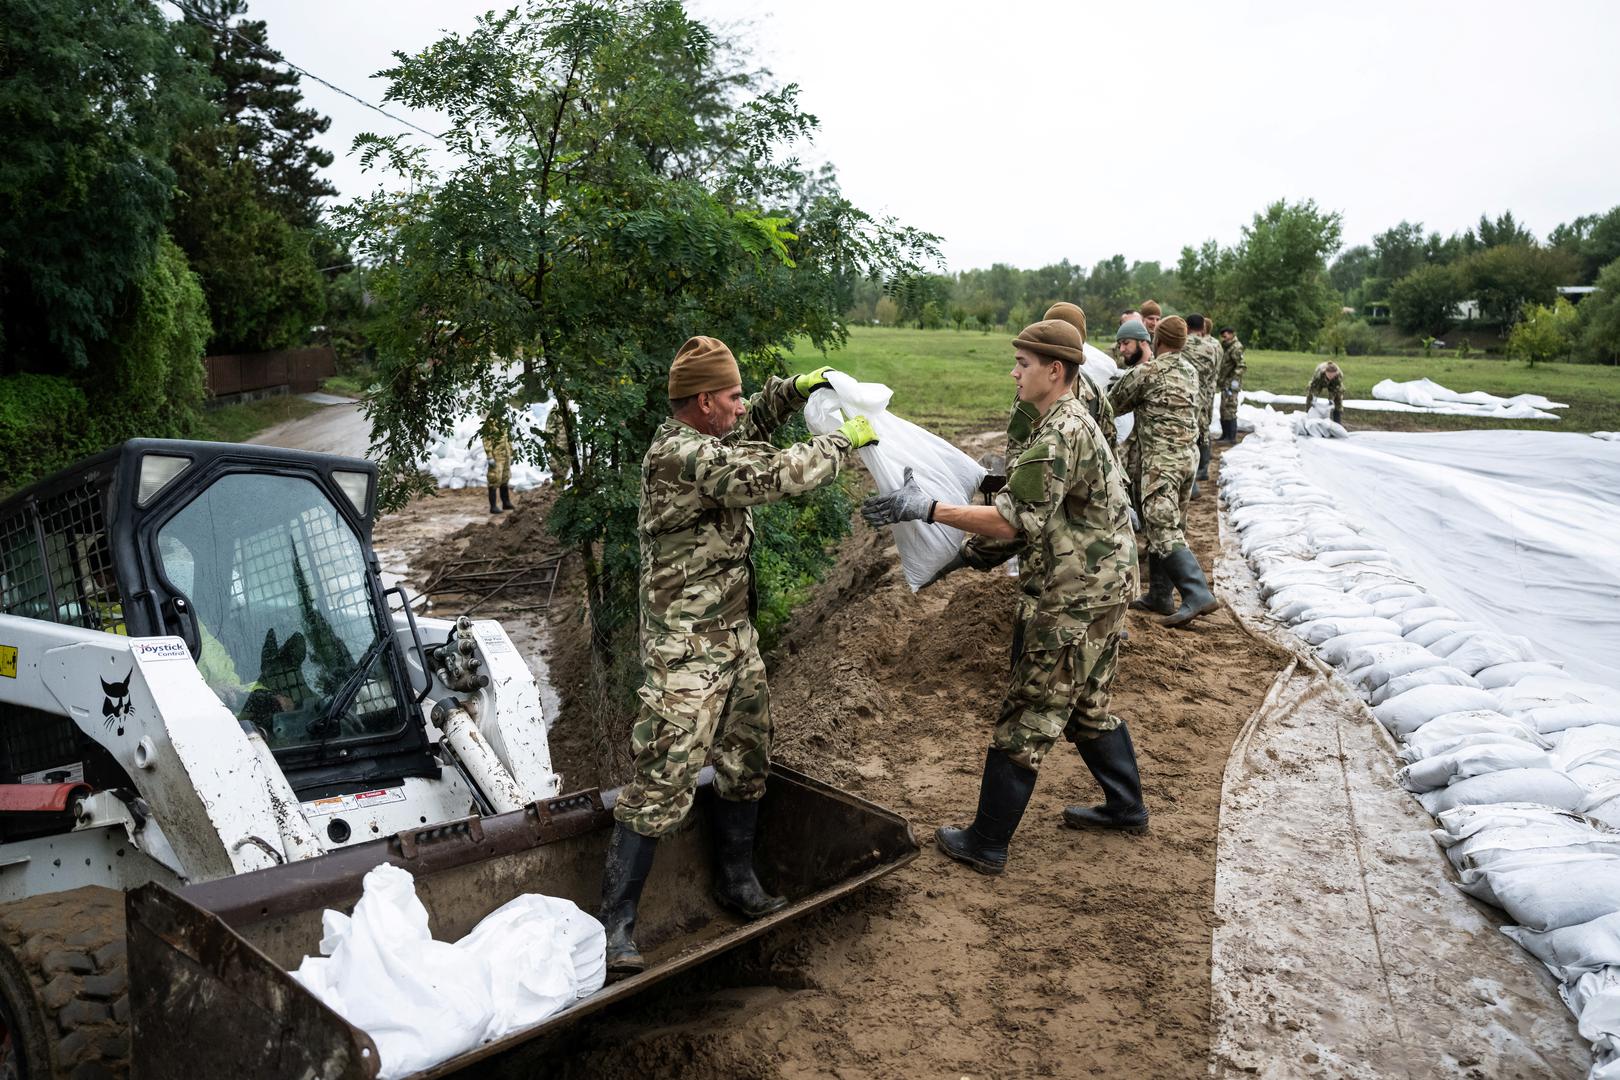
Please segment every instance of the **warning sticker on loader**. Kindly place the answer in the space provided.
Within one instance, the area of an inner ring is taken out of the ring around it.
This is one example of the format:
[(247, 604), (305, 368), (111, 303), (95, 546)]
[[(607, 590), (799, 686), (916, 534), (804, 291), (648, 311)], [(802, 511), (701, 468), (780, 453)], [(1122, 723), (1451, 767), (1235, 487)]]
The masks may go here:
[(0, 644), (0, 676), (17, 679), (18, 647)]
[(307, 801), (301, 804), (306, 816), (320, 816), (339, 812), (363, 809), (368, 807), (401, 802), (406, 799), (402, 789), (393, 789), (380, 789)]

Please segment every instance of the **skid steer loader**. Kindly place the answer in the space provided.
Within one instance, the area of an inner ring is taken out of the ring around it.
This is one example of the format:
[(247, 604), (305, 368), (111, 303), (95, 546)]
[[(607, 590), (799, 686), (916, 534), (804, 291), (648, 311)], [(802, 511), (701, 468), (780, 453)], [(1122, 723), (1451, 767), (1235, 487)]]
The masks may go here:
[[(383, 589), (370, 542), (377, 473), (367, 461), (256, 446), (135, 439), (85, 461), (0, 503), (0, 1079), (93, 1076), (371, 1078), (380, 1069), (375, 1045), (286, 974), (320, 945), (322, 909), (353, 905), (366, 872), (385, 860), (413, 872), (437, 937), (452, 941), (515, 895), (544, 891), (594, 910), (615, 792), (564, 793), (552, 767), (536, 684), (510, 639), (496, 621), (416, 619), (401, 589)], [(662, 843), (637, 931), (650, 967), (546, 1022), (439, 1066), (440, 1076), (495, 1057), (849, 891), (915, 857), (918, 848), (903, 818), (787, 769), (776, 769), (761, 814), (760, 877), (793, 903), (760, 923), (736, 924), (712, 901), (705, 814)]]

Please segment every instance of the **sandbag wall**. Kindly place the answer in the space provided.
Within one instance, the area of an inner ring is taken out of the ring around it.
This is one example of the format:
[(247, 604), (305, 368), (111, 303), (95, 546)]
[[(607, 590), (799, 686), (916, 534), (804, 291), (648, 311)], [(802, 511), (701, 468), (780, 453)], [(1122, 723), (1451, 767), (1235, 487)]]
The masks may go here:
[(1516, 924), (1504, 932), (1541, 960), (1562, 984), (1562, 995), (1597, 1054), (1590, 1077), (1620, 1079), (1620, 690), (1573, 678), (1527, 639), (1464, 617), (1438, 602), (1304, 474), (1291, 418), (1265, 410), (1244, 409), (1255, 432), (1222, 458), (1221, 497), (1269, 613), (1332, 664), (1401, 745), (1397, 779), (1440, 824), (1434, 835), (1468, 895), (1501, 908)]

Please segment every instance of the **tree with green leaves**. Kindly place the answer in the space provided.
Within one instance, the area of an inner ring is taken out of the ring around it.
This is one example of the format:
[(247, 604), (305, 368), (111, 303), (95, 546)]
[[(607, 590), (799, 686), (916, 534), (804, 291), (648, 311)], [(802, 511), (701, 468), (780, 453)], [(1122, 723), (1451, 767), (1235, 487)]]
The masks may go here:
[(15, 371), (88, 373), (128, 304), (130, 290), (153, 269), (175, 180), (169, 162), (176, 137), (207, 119), (204, 67), (196, 60), (194, 35), (166, 21), (151, 2), (113, 0), (88, 6), (76, 0), (37, 0), (8, 7), (0, 47), (0, 126), (6, 149), (0, 157), (0, 374)]
[(1320, 210), (1312, 199), (1294, 205), (1280, 199), (1255, 215), (1251, 224), (1245, 227), (1228, 272), (1223, 277), (1222, 294), (1232, 297), (1231, 312), (1221, 316), (1247, 329), (1249, 343), (1262, 348), (1307, 349), (1338, 303), (1327, 277), (1327, 260), (1340, 246), (1341, 214)]
[[(912, 276), (938, 255), (933, 237), (859, 211), (822, 177), (808, 175), (789, 151), (816, 130), (816, 119), (798, 108), (796, 87), (770, 88), (737, 64), (733, 50), (673, 0), (569, 0), (528, 5), (481, 17), (467, 34), (450, 34), (387, 70), (389, 100), (444, 114), (451, 166), (441, 174), (430, 170), (425, 148), (407, 135), (357, 139), (364, 165), (404, 182), (348, 205), (340, 215), (380, 307), (374, 328), (379, 391), (369, 405), (386, 506), (428, 486), (415, 464), (423, 448), (455, 417), (549, 397), (557, 403), (572, 480), (554, 507), (549, 526), (582, 557), (596, 656), (635, 655), (625, 636), (636, 600), (638, 464), (667, 411), (668, 362), (684, 339), (701, 332), (729, 343), (750, 385), (782, 367), (781, 351), (802, 335), (814, 349), (839, 346), (858, 278)], [(822, 560), (827, 533), (810, 532), (759, 560), (762, 569), (779, 555)], [(517, 453), (543, 461), (537, 435), (518, 431)], [(762, 604), (781, 586), (761, 580)]]
[(1456, 321), (1454, 314), (1457, 305), (1465, 299), (1464, 286), (1459, 274), (1452, 266), (1437, 264), (1420, 265), (1393, 284), (1390, 293), (1391, 314), (1396, 326), (1409, 334), (1440, 335)]
[(1532, 366), (1539, 362), (1549, 362), (1566, 357), (1574, 345), (1580, 318), (1574, 306), (1560, 296), (1551, 305), (1532, 304), (1527, 307), (1521, 320), (1513, 327), (1508, 339), (1508, 353)]
[(1579, 272), (1579, 260), (1566, 252), (1520, 243), (1510, 243), (1474, 252), (1458, 266), (1466, 290), (1476, 299), (1485, 318), (1501, 326), (1504, 333), (1519, 320), (1528, 303), (1551, 305), (1557, 297), (1557, 287), (1570, 282)]
[(1364, 281), (1372, 274), (1376, 262), (1372, 247), (1363, 244), (1350, 247), (1341, 252), (1331, 265), (1328, 272), (1330, 284), (1350, 306), (1357, 306), (1364, 300), (1376, 300), (1384, 297), (1366, 297), (1362, 295)]
[(1584, 215), (1557, 227), (1549, 234), (1548, 245), (1576, 256), (1581, 262), (1579, 283), (1588, 284), (1593, 283), (1603, 268), (1620, 258), (1620, 205), (1603, 214)]
[(1620, 362), (1620, 259), (1616, 259), (1601, 270), (1596, 279), (1597, 291), (1581, 302), (1577, 307), (1580, 319), (1577, 353), (1580, 359), (1611, 364)]

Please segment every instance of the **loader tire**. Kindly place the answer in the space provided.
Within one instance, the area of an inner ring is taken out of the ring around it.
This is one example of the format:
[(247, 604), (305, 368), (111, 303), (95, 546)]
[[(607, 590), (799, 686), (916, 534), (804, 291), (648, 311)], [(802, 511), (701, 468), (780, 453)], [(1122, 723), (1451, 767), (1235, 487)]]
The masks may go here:
[(122, 1080), (130, 1074), (129, 1006), (125, 941), (125, 900), (123, 892), (93, 885), (66, 892), (46, 894), (0, 906), (0, 1067), (0, 1080)]

